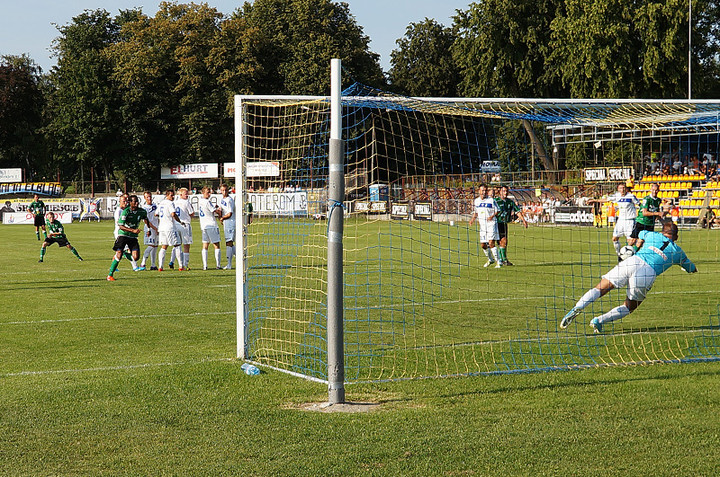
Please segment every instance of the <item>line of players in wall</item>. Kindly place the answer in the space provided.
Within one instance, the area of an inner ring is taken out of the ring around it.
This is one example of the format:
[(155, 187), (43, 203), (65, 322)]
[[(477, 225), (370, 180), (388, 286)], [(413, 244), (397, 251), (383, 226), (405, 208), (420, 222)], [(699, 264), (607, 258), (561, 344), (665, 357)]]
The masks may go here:
[[(221, 185), (222, 198), (217, 206), (210, 201), (212, 190), (206, 186), (202, 189), (197, 212), (193, 208), (188, 199), (189, 192), (186, 188), (179, 189), (177, 199), (173, 190), (167, 190), (164, 199), (158, 204), (154, 204), (151, 192), (145, 192), (143, 205), (137, 196), (124, 194), (119, 199), (119, 205), (115, 212), (115, 242), (113, 248), (115, 254), (107, 277), (107, 281), (115, 281), (114, 274), (123, 256), (131, 261), (134, 271), (145, 271), (149, 261), (149, 269), (163, 271), (165, 260), (169, 248), (170, 252), (168, 265), (171, 269), (177, 266), (179, 270), (189, 270), (190, 246), (193, 242), (191, 219), (197, 215), (199, 218), (202, 236), (202, 253), (203, 271), (208, 269), (209, 244), (213, 244), (216, 270), (221, 268), (220, 232), (217, 219), (223, 224), (227, 263), (225, 269), (232, 270), (232, 257), (236, 254), (234, 245), (236, 225), (234, 200), (229, 194), (227, 185)], [(140, 258), (139, 236), (142, 232), (146, 247), (143, 253), (141, 263), (137, 263)], [(143, 221), (145, 225), (144, 233), (140, 227)]]

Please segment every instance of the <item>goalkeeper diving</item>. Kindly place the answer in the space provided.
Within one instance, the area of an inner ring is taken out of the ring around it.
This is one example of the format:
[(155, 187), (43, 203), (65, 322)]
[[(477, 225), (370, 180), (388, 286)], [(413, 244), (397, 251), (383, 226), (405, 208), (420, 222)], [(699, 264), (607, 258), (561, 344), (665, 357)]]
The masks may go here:
[(665, 222), (661, 232), (643, 231), (639, 232), (639, 239), (644, 241), (643, 245), (636, 254), (620, 263), (602, 277), (601, 281), (593, 288), (586, 292), (573, 308), (565, 315), (560, 324), (560, 328), (567, 328), (582, 310), (615, 288), (627, 286), (627, 297), (623, 304), (599, 316), (593, 318), (590, 323), (595, 333), (602, 333), (604, 325), (620, 319), (631, 313), (642, 303), (657, 277), (674, 265), (678, 265), (688, 273), (697, 273), (697, 267), (686, 255), (684, 251), (675, 243), (678, 238), (678, 226), (671, 222)]

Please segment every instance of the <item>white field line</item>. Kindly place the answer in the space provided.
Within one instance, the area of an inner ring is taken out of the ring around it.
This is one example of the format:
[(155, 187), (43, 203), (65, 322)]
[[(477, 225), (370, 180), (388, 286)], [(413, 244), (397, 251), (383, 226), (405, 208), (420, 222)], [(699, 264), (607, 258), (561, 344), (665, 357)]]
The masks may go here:
[(5, 325), (30, 325), (48, 323), (75, 322), (100, 320), (131, 319), (156, 318), (164, 317), (187, 316), (221, 315), (235, 315), (236, 311), (228, 311), (226, 312), (199, 312), (187, 314), (185, 313), (144, 314), (132, 315), (105, 316), (95, 317), (73, 318), (49, 320), (19, 321), (0, 323), (0, 326)]
[[(177, 316), (181, 314), (175, 313), (167, 313), (163, 314), (144, 314), (92, 317), (59, 319), (51, 320), (37, 320), (19, 321), (0, 323), (0, 326), (9, 325), (29, 325), (49, 323), (75, 322), (105, 320), (157, 318)], [(440, 305), (458, 303), (472, 303), (495, 302), (526, 300), (542, 300), (550, 297), (545, 296), (517, 296), (513, 297), (484, 298), (474, 299), (452, 300), (435, 301), (431, 304)], [(224, 312), (198, 312), (190, 314), (183, 314), (183, 316), (226, 315), (234, 315), (236, 311), (228, 311)], [(395, 303), (368, 307), (372, 309), (380, 309), (397, 307), (401, 307), (409, 303)], [(684, 291), (683, 294), (714, 294), (717, 290), (696, 290), (694, 291)], [(666, 294), (673, 294), (678, 293), (671, 291), (650, 292), (655, 295)], [(559, 299), (561, 298), (570, 299), (570, 297), (554, 297)], [(412, 303), (416, 305), (421, 303)]]
[(84, 368), (34, 371), (24, 371), (0, 374), (1, 377), (37, 376), (59, 374), (76, 374), (90, 372), (119, 371), (162, 367), (177, 366), (209, 362), (232, 361), (236, 358), (211, 358), (190, 361), (155, 363), (150, 363), (134, 365), (114, 366), (102, 367)]

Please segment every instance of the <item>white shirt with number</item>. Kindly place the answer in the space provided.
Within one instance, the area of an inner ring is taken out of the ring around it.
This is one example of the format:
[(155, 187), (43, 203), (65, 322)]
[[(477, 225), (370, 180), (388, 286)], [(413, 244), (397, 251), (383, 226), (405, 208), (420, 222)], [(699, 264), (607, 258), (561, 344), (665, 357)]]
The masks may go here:
[(176, 222), (171, 215), (178, 212), (175, 207), (174, 202), (167, 199), (165, 199), (159, 204), (158, 209), (159, 225), (158, 227), (159, 231), (175, 231), (175, 226)]
[(191, 220), (192, 214), (194, 214), (194, 210), (191, 204), (187, 199), (178, 198), (174, 200), (176, 212), (180, 221), (184, 223), (189, 224)]
[(201, 229), (203, 230), (214, 227), (217, 227), (217, 225), (214, 212), (216, 208), (212, 203), (210, 199), (200, 198), (198, 204), (198, 210)]
[(234, 214), (229, 218), (224, 220), (224, 223), (228, 226), (232, 225), (234, 228), (235, 222), (235, 206), (234, 199), (230, 196), (224, 197), (220, 200), (220, 206), (223, 216), (228, 215), (226, 214), (230, 213)]
[(637, 215), (637, 211), (636, 207), (640, 204), (639, 200), (631, 193), (629, 192), (621, 196), (618, 192), (609, 197), (609, 200), (616, 204), (618, 220), (634, 220)]
[[(479, 197), (474, 200), (474, 212), (477, 216), (479, 227), (480, 239), (481, 243), (486, 243), (492, 240), (499, 240), (499, 237), (497, 225), (497, 213), (499, 209), (494, 199), (489, 197), (484, 199)], [(490, 220), (487, 219), (492, 216), (494, 217)]]

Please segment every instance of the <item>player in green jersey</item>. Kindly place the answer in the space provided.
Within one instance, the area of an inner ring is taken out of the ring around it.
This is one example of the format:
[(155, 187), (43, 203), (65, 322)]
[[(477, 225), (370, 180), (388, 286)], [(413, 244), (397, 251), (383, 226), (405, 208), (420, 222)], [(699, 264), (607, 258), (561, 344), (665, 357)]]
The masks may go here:
[(40, 199), (38, 194), (33, 194), (33, 202), (30, 203), (28, 207), (28, 211), (33, 214), (34, 219), (34, 223), (37, 239), (40, 240), (39, 229), (42, 228), (46, 239), (48, 237), (47, 232), (45, 219), (46, 209), (44, 202)]
[(77, 251), (69, 242), (65, 234), (63, 225), (59, 221), (55, 219), (54, 213), (48, 211), (46, 225), (47, 235), (42, 244), (39, 263), (43, 262), (47, 247), (55, 242), (61, 247), (67, 247), (81, 262), (83, 260)]
[[(135, 195), (129, 196), (129, 206), (122, 210), (118, 220), (118, 235), (113, 247), (115, 254), (107, 277), (107, 281), (115, 281), (113, 274), (117, 269), (126, 246), (135, 261), (139, 258), (140, 248), (138, 240), (138, 236), (141, 231), (140, 227), (140, 223), (144, 221), (147, 227), (157, 230), (155, 226), (150, 223), (148, 219), (147, 212), (144, 208), (139, 207), (139, 198)], [(144, 266), (140, 269), (144, 270)]]
[(638, 237), (642, 230), (654, 231), (656, 218), (662, 220), (667, 211), (662, 206), (662, 200), (658, 197), (659, 187), (659, 183), (652, 183), (650, 194), (641, 200), (635, 223), (628, 242), (636, 252), (642, 246), (644, 241)]
[(507, 259), (508, 224), (513, 221), (516, 214), (522, 221), (526, 229), (528, 224), (521, 209), (513, 200), (508, 197), (508, 186), (502, 185), (499, 191), (499, 197), (494, 199), (499, 210), (497, 217), (498, 232), (500, 237), (499, 242), (498, 254), (501, 265), (506, 266), (514, 265)]

